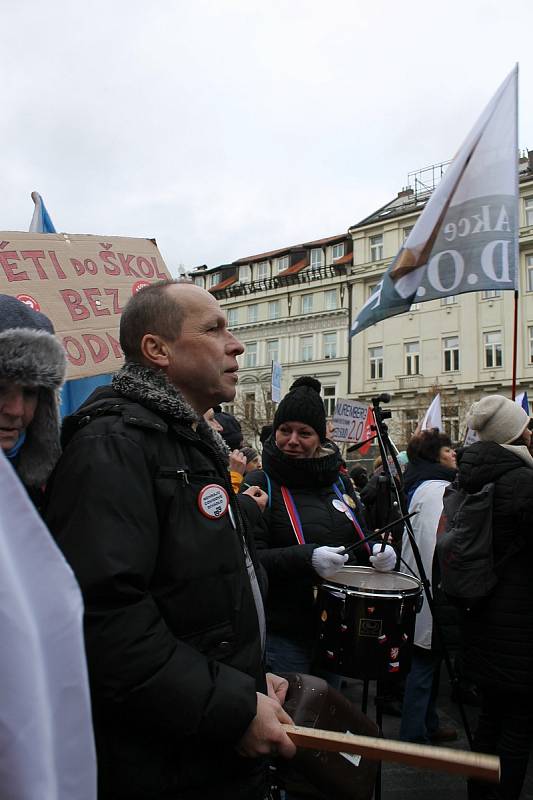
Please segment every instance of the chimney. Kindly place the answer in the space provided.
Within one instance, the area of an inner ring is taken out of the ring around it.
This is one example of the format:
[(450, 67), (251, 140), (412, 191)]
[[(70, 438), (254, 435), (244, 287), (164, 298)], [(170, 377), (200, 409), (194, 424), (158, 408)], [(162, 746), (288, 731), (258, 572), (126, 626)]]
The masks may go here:
[(398, 192), (398, 199), (402, 198), (409, 197), (414, 194), (414, 193), (413, 189), (409, 186), (405, 187), (403, 187), (401, 191)]

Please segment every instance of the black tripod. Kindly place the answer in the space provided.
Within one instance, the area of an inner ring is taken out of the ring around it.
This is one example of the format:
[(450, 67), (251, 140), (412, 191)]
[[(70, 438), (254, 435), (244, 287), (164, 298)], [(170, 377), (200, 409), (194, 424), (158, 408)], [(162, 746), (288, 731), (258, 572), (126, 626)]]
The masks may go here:
[[(381, 404), (390, 403), (390, 394), (383, 393), (372, 399), (376, 436), (381, 455), (384, 474), (387, 478), (391, 496), (391, 508), (400, 515), (407, 514), (403, 485), (402, 472), (397, 457), (397, 452), (392, 443), (388, 434), (388, 427), (384, 421), (392, 416), (391, 410), (382, 410)], [(470, 747), (472, 749), (472, 735), (463, 704), (460, 699), (459, 680), (455, 672), (443, 634), (439, 618), (435, 613), (435, 605), (429, 582), (414, 535), (411, 522), (408, 517), (405, 521), (405, 530), (408, 536), (426, 601), (430, 610), (433, 622), (433, 628), (452, 686), (456, 691), (462, 724)], [(396, 475), (392, 475), (391, 462), (394, 466)]]

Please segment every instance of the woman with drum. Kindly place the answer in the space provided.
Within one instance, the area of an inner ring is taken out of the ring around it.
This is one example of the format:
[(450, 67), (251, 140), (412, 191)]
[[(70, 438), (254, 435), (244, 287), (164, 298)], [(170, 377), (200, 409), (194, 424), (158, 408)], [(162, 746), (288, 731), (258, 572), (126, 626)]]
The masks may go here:
[[(321, 384), (316, 379), (305, 376), (296, 380), (278, 406), (274, 419), (272, 434), (265, 443), (262, 455), (263, 469), (247, 474), (247, 484), (260, 486), (269, 496), (265, 533), (257, 541), (258, 555), (269, 576), (269, 591), (267, 601), (267, 663), (273, 671), (310, 673), (316, 628), (314, 602), (315, 584), (339, 571), (348, 560), (344, 548), (365, 538), (365, 533), (361, 526), (361, 511), (351, 482), (340, 474), (342, 459), (338, 447), (326, 438), (326, 414), (320, 394)], [(362, 543), (357, 549), (357, 562), (365, 564), (371, 563), (377, 570), (388, 571), (395, 567), (396, 555), (392, 547)]]
[[(443, 507), (444, 490), (455, 477), (457, 471), (456, 456), (448, 436), (434, 429), (424, 431), (412, 438), (407, 447), (409, 461), (404, 474), (404, 484), (409, 512), (417, 512), (411, 521), (414, 535), (426, 574), (431, 580), (437, 530)], [(455, 740), (458, 731), (440, 725), (435, 705), (439, 679), (440, 652), (433, 646), (433, 619), (428, 605), (425, 601), (416, 619), (412, 666), (406, 681), (400, 735), (403, 740), (424, 743)], [(402, 549), (402, 560), (418, 577), (418, 572), (411, 544), (409, 539), (404, 533)]]

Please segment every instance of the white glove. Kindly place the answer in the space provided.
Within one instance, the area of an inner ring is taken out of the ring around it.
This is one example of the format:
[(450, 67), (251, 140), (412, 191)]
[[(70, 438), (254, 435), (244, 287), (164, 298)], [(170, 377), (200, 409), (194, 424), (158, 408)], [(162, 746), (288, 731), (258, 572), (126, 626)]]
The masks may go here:
[(382, 552), (381, 551), (382, 544), (375, 544), (373, 547), (373, 554), (369, 559), (370, 562), (376, 570), (384, 572), (389, 572), (393, 570), (396, 565), (397, 557), (396, 553), (392, 546), (387, 544)]
[(339, 571), (348, 559), (348, 554), (344, 553), (344, 546), (335, 548), (327, 546), (322, 546), (314, 550), (312, 554), (312, 566), (319, 576), (323, 578), (330, 576)]

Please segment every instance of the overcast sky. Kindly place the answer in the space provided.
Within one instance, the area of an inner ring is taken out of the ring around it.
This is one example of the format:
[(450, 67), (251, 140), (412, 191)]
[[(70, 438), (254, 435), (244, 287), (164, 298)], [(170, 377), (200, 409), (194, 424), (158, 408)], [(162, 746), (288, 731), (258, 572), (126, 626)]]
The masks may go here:
[(480, 112), (517, 60), (520, 64), (520, 147), (533, 149), (533, 50), (531, 46), (532, 0), (402, 0), (308, 0), (47, 0), (0, 0), (3, 33), (0, 61), (2, 71), (1, 230), (27, 230), (33, 210), (30, 191), (40, 191), (58, 231), (155, 237), (170, 270), (207, 263), (210, 267), (255, 253), (342, 232), (396, 195), (410, 172), (451, 158)]

